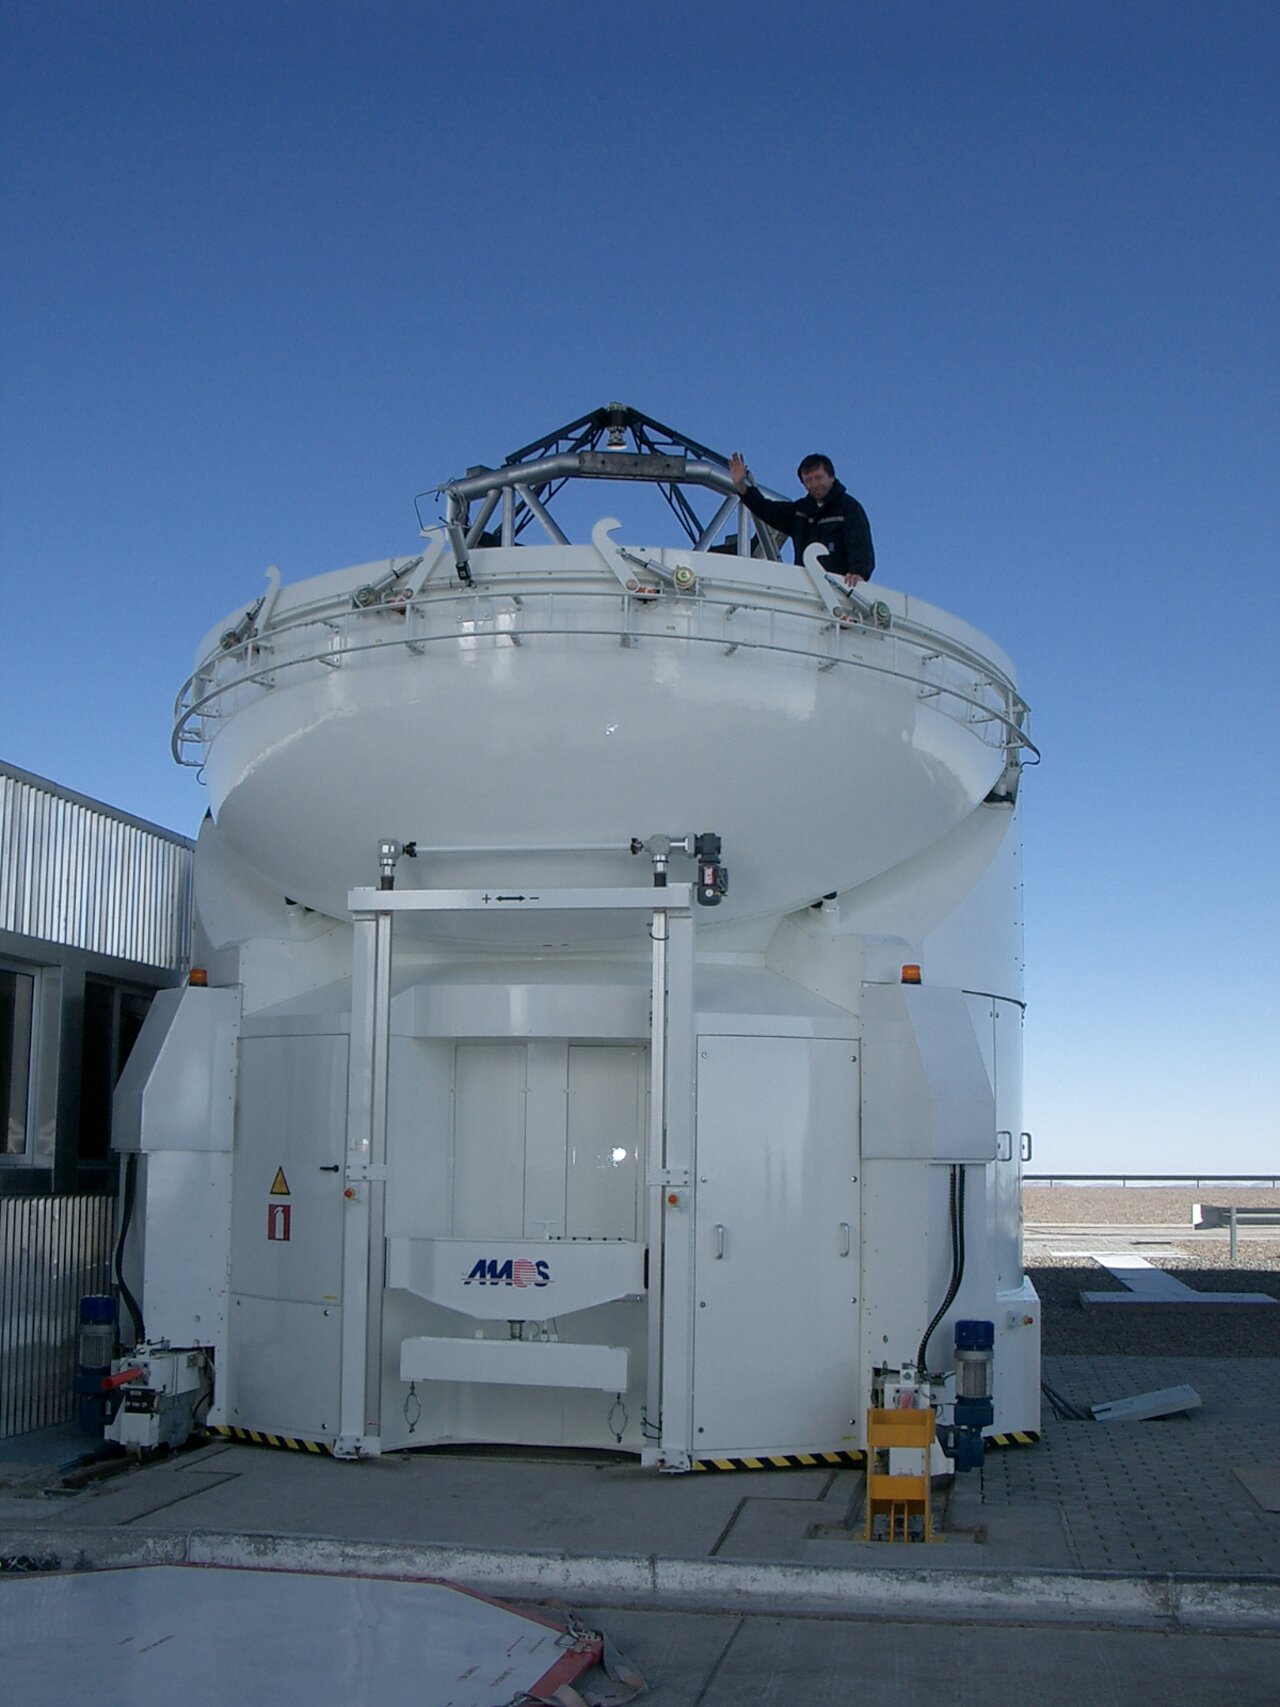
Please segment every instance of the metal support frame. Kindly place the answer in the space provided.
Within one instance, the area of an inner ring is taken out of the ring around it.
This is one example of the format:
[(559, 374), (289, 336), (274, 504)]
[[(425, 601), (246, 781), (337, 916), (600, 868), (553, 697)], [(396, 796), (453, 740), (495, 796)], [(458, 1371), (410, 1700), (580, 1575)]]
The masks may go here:
[(344, 1225), (339, 1434), (334, 1455), (352, 1458), (379, 1454), (389, 1046), (394, 916), (403, 913), (502, 913), (606, 911), (649, 915), (652, 946), (652, 1002), (650, 1028), (650, 1113), (645, 1181), (648, 1195), (650, 1268), (647, 1299), (646, 1461), (677, 1471), (691, 1466), (693, 1307), (693, 884), (677, 883), (651, 888), (401, 890), (360, 887), (348, 892), (354, 930)]
[[(465, 569), (468, 553), (477, 547), (497, 505), (501, 502), (501, 544), (516, 545), (529, 524), (536, 521), (554, 544), (569, 543), (547, 509), (550, 502), (569, 479), (609, 479), (656, 483), (695, 550), (708, 550), (736, 512), (739, 555), (750, 556), (750, 529), (754, 525), (765, 557), (778, 559), (778, 539), (770, 528), (752, 518), (729, 477), (727, 457), (627, 405), (612, 403), (581, 417), (510, 454), (500, 469), (480, 467), (435, 489), (447, 500), (445, 524), (454, 546), (455, 561)], [(711, 521), (701, 519), (691, 499), (690, 488), (706, 487), (724, 497)], [(470, 505), (478, 499), (482, 507), (473, 520)], [(761, 487), (767, 496), (781, 496)]]
[[(569, 544), (568, 538), (550, 516), (534, 491), (523, 481), (514, 481), (511, 486), (529, 513), (537, 519), (553, 544)], [(517, 525), (516, 532), (520, 531)]]
[(379, 1452), (382, 1300), (382, 1256), (384, 1237), (392, 928), (391, 913), (383, 908), (373, 911), (366, 907), (355, 912), (345, 1174), (339, 1428), (334, 1454), (341, 1457), (373, 1456)]
[[(694, 1104), (693, 919), (687, 910), (668, 914), (664, 960), (666, 981), (664, 1070), (660, 1098), (663, 1122), (660, 1177), (661, 1239), (650, 1229), (651, 1253), (656, 1245), (661, 1253), (661, 1288), (657, 1297), (650, 1291), (650, 1332), (658, 1338), (661, 1355), (661, 1404), (657, 1463), (663, 1470), (682, 1471), (692, 1467), (695, 1219), (694, 1160)], [(655, 992), (658, 976), (655, 952)]]

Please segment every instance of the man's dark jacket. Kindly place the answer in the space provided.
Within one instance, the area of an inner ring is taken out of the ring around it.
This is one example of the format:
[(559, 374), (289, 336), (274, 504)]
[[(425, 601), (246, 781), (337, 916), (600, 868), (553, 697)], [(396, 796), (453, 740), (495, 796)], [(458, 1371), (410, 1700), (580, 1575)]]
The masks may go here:
[(825, 548), (827, 572), (839, 575), (854, 573), (868, 579), (873, 573), (875, 561), (869, 522), (863, 507), (836, 479), (822, 505), (809, 493), (797, 501), (766, 499), (756, 487), (749, 485), (741, 496), (749, 511), (793, 540), (797, 562), (801, 561), (808, 546), (817, 542)]

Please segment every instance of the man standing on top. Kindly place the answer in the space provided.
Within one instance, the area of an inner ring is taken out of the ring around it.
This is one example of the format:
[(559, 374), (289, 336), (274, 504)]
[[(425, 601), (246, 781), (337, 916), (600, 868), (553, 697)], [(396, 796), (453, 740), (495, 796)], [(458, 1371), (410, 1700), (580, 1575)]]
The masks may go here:
[(754, 485), (741, 453), (734, 452), (729, 462), (729, 475), (748, 509), (762, 521), (793, 539), (796, 561), (801, 562), (807, 547), (817, 542), (824, 548), (826, 572), (843, 577), (851, 588), (872, 575), (875, 562), (869, 522), (862, 506), (835, 477), (832, 461), (822, 453), (805, 456), (796, 471), (808, 495), (797, 501), (766, 499)]

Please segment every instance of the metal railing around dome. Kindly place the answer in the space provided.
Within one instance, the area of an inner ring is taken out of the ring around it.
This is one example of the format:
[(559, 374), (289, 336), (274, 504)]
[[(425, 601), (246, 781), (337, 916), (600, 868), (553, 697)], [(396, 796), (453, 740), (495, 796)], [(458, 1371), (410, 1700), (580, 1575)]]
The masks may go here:
[[(421, 655), (438, 645), (517, 647), (542, 637), (604, 639), (626, 647), (653, 641), (710, 645), (724, 654), (770, 652), (811, 660), (824, 670), (850, 665), (916, 685), (921, 699), (979, 731), (992, 744), (1039, 757), (1029, 735), (1029, 708), (1006, 675), (982, 655), (937, 631), (898, 617), (889, 628), (837, 621), (814, 601), (749, 598), (739, 594), (668, 599), (651, 592), (630, 593), (591, 588), (518, 590), (475, 585), (360, 609), (343, 596), (292, 611), (263, 631), (255, 630), (202, 662), (178, 695), (173, 747), (179, 762), (196, 763), (182, 750), (212, 737), (204, 725), (225, 715), (228, 695), (240, 703), (243, 688), (271, 691), (291, 672), (335, 670), (398, 649)], [(684, 621), (680, 632), (655, 626), (659, 604), (665, 616), (678, 609)]]
[(809, 661), (823, 671), (853, 667), (913, 686), (921, 702), (969, 727), (987, 744), (1004, 749), (1009, 764), (1040, 757), (1030, 738), (1029, 709), (1009, 677), (994, 663), (952, 636), (874, 606), (861, 616), (843, 620), (802, 588), (793, 593), (699, 587), (687, 596), (657, 588), (631, 592), (616, 586), (532, 586), (528, 577), (509, 574), (469, 585), (397, 590), (393, 579), (390, 597), (361, 607), (348, 591), (230, 631), (185, 683), (176, 702), (172, 749), (178, 762), (198, 767), (219, 722), (246, 703), (293, 680), (378, 662), (391, 652), (428, 658), (441, 646), (517, 648), (549, 638), (608, 642), (623, 647), (686, 644), (717, 650), (727, 658), (767, 653)]
[[(513, 451), (499, 469), (479, 466), (435, 489), (447, 509), (441, 528), (422, 527), (427, 543), (419, 558), (394, 560), (369, 583), (278, 612), (279, 571), (268, 571), (269, 587), (190, 677), (178, 697), (172, 743), (175, 759), (197, 767), (218, 723), (251, 696), (268, 692), (290, 680), (369, 663), (389, 646), (427, 657), (441, 645), (515, 647), (551, 637), (608, 640), (627, 648), (654, 641), (716, 647), (725, 657), (769, 652), (811, 661), (821, 670), (855, 667), (913, 685), (920, 698), (1006, 753), (1003, 795), (1010, 796), (1018, 763), (1040, 757), (1029, 737), (1029, 710), (1009, 676), (980, 652), (859, 592), (829, 586), (817, 545), (798, 563), (795, 589), (754, 587), (733, 578), (730, 563), (777, 564), (780, 536), (750, 513), (730, 473), (731, 458), (628, 405), (611, 401)], [(599, 521), (586, 559), (557, 563), (554, 587), (527, 562), (517, 571), (509, 556), (527, 528), (540, 529), (555, 548), (570, 543), (548, 508), (567, 482), (602, 480), (655, 486), (675, 514), (695, 553), (706, 553), (722, 570), (667, 565), (613, 543), (617, 522)], [(432, 576), (451, 560), (456, 581), (429, 586)], [(709, 491), (720, 505), (709, 519), (696, 505)]]

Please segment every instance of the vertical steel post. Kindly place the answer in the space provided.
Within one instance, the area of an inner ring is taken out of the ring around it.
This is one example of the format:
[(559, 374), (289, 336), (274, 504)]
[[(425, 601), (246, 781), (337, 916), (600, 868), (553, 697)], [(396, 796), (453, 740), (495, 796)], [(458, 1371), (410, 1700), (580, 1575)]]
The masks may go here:
[(693, 920), (690, 910), (684, 909), (668, 914), (666, 1021), (663, 1100), (665, 1193), (661, 1204), (663, 1219), (662, 1379), (660, 1464), (669, 1471), (687, 1470), (693, 1462), (693, 1367), (695, 1320), (695, 1208)]
[(348, 1113), (345, 1170), (339, 1436), (333, 1452), (341, 1458), (379, 1453), (383, 1244), (384, 1240), (392, 921), (390, 912), (355, 914), (352, 989), (352, 1023), (348, 1077)]
[(662, 1354), (664, 1275), (665, 1144), (664, 1140), (668, 918), (665, 911), (656, 910), (651, 919), (652, 969), (650, 1023), (650, 1080), (646, 1172), (648, 1187), (647, 1233), (648, 1267), (646, 1302), (646, 1393), (643, 1423), (646, 1442), (661, 1438), (662, 1396)]
[(365, 1369), (365, 1432), (375, 1451), (380, 1449), (382, 1339), (385, 1263), (385, 1206), (387, 1167), (388, 1102), (392, 953), (392, 914), (380, 913), (377, 917), (377, 960), (375, 1012), (373, 1093), (370, 1128), (370, 1162), (368, 1172), (368, 1240)]

